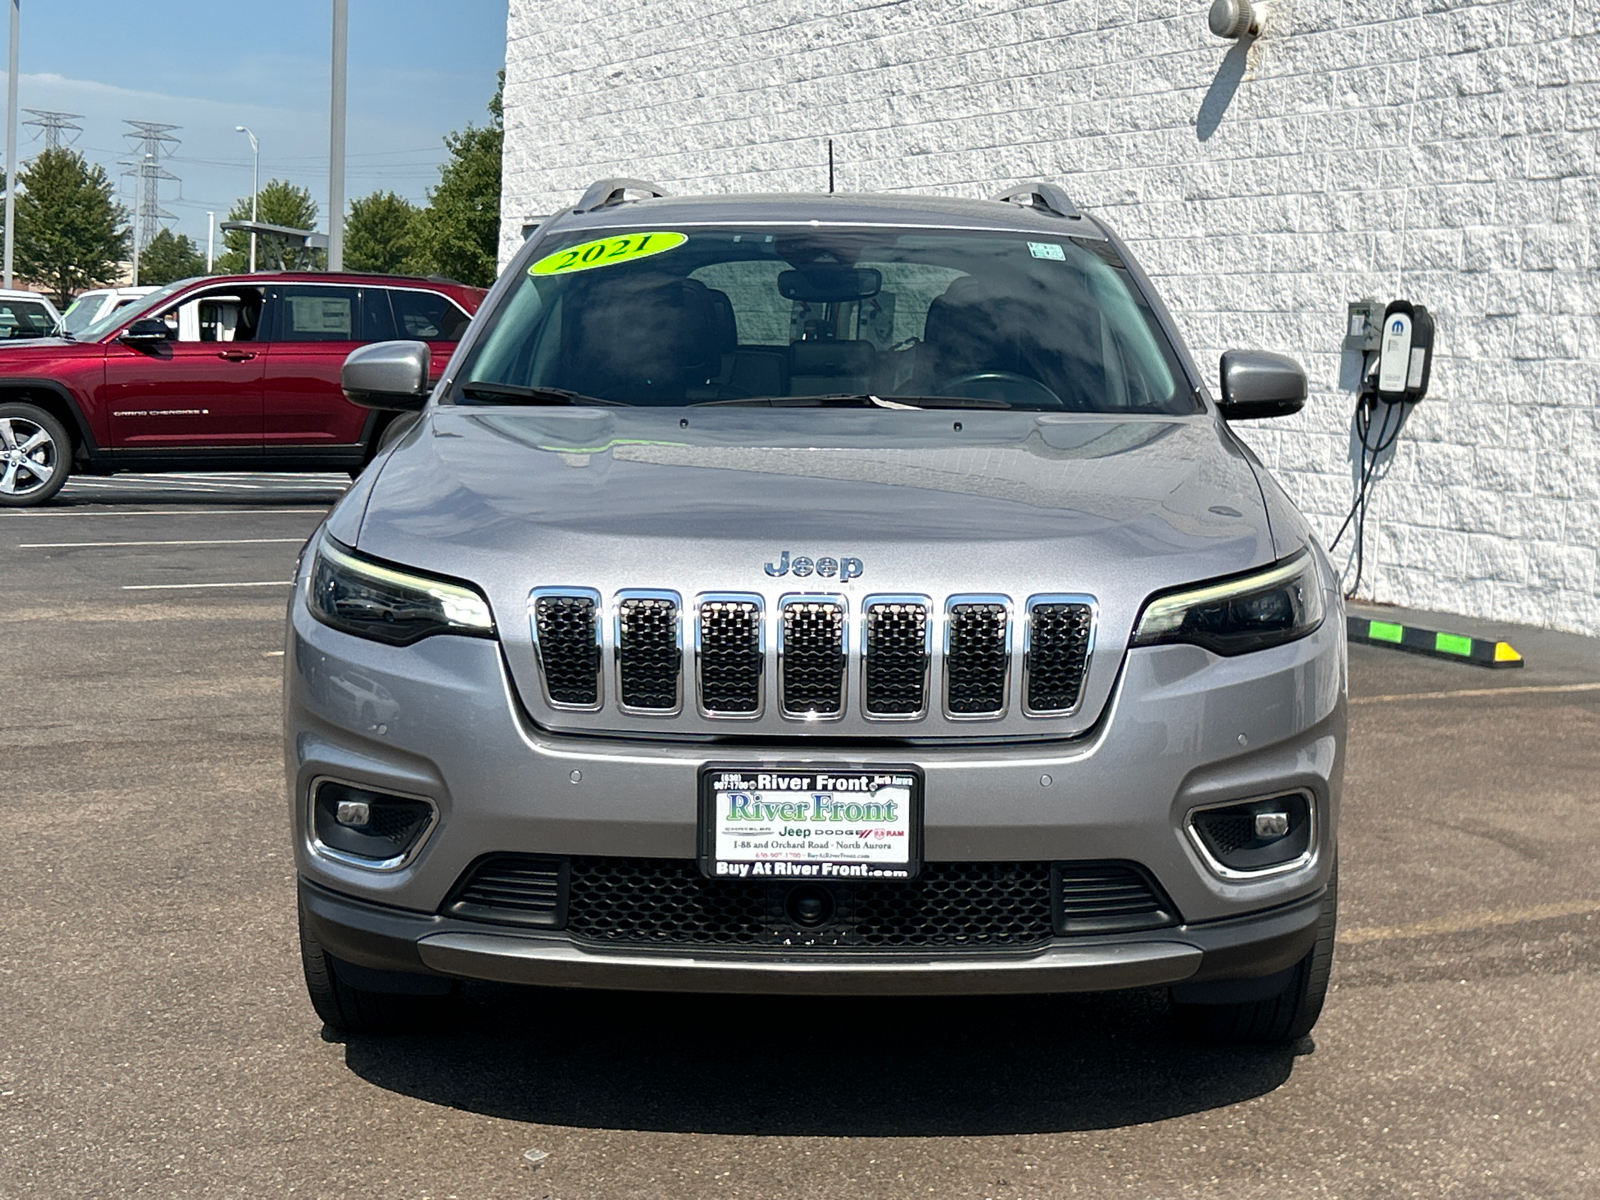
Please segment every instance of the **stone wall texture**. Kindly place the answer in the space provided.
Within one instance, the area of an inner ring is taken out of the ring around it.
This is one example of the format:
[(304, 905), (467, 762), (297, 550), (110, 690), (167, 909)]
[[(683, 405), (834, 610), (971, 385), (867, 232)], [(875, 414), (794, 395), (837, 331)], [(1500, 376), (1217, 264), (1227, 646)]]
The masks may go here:
[(1205, 0), (610, 0), (511, 0), (508, 28), (503, 254), (514, 252), (525, 216), (564, 208), (594, 179), (619, 173), (654, 180), (676, 193), (825, 189), (825, 138), (834, 138), (839, 189), (989, 196), (1020, 179), (1055, 179), (1125, 236), (1155, 279), (1206, 370), (1228, 346), (1274, 349), (1300, 358), (1312, 379), (1312, 399), (1297, 418), (1240, 426), (1244, 435), (1329, 540), (1351, 503), (1358, 454), (1349, 366), (1339, 353), (1348, 301), (1404, 297), (1430, 307), (1438, 326), (1431, 395), (1411, 413), (1374, 486), (1360, 595), (1382, 601), (1600, 634), (1600, 147), (1600, 2), (1569, 0), (1275, 0), (1259, 40), (1230, 44), (1208, 33)]

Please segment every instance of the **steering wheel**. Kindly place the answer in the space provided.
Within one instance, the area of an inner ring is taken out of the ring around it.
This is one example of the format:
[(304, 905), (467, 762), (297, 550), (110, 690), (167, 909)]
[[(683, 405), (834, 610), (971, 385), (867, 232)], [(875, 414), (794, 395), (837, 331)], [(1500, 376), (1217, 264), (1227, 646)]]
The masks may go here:
[(1058, 394), (1038, 380), (1012, 372), (990, 370), (965, 373), (942, 381), (932, 391), (933, 395), (944, 397), (959, 397), (1002, 401), (1009, 406), (1063, 411), (1067, 406)]

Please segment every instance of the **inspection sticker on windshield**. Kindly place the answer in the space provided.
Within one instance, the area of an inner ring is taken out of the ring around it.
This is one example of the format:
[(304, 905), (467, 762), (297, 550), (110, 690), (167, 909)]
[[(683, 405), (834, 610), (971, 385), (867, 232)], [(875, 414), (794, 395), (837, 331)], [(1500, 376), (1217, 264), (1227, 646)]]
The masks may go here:
[(666, 252), (686, 242), (689, 238), (681, 232), (654, 231), (616, 236), (585, 243), (547, 255), (529, 267), (529, 273), (537, 277), (576, 272), (624, 263)]
[(1027, 242), (1031, 255), (1036, 258), (1065, 261), (1065, 255), (1062, 247), (1057, 244), (1033, 242)]
[(714, 878), (843, 880), (850, 879), (906, 880), (915, 876), (920, 866), (921, 774), (909, 768), (834, 768), (771, 769), (751, 767), (710, 767), (701, 774), (701, 862), (703, 873)]

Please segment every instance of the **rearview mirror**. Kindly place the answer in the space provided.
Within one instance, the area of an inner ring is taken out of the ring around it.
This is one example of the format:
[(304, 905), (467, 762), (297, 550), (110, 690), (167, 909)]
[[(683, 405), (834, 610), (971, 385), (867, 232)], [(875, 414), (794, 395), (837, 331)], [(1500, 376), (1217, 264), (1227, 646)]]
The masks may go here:
[(120, 335), (119, 340), (130, 345), (149, 345), (173, 340), (175, 336), (174, 332), (164, 319), (147, 317), (133, 321)]
[(777, 278), (780, 295), (789, 300), (819, 303), (857, 301), (877, 295), (883, 285), (881, 272), (868, 268), (858, 269), (830, 264), (814, 264), (795, 270), (782, 271)]
[(1231, 350), (1222, 354), (1220, 366), (1221, 399), (1218, 406), (1221, 415), (1228, 420), (1267, 418), (1288, 415), (1299, 411), (1304, 405), (1308, 390), (1306, 373), (1297, 362), (1287, 356), (1261, 351)]
[(341, 371), (341, 386), (349, 402), (363, 407), (382, 410), (419, 411), (425, 406), (429, 393), (430, 350), (426, 343), (415, 341), (385, 341), (360, 347), (348, 354)]

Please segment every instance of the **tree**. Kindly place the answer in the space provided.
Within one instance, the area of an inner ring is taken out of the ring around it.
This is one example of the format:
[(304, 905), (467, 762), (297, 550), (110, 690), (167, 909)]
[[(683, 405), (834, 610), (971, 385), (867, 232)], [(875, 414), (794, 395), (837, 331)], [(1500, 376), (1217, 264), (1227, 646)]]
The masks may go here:
[[(285, 181), (271, 180), (259, 191), (257, 222), (309, 230), (315, 227), (319, 211), (308, 190)], [(293, 248), (280, 236), (260, 236), (257, 242), (257, 270), (316, 270), (325, 266), (325, 251)], [(220, 274), (242, 273), (249, 269), (249, 234), (234, 229), (224, 233), (225, 252), (216, 258), (216, 268)], [(228, 214), (228, 219), (248, 221), (251, 216), (251, 197), (245, 196), (238, 200)]]
[(206, 273), (204, 257), (194, 242), (185, 234), (174, 235), (163, 227), (139, 253), (138, 279), (139, 285), (160, 285)]
[(465, 130), (447, 134), (444, 141), (451, 157), (441, 168), (440, 184), (428, 192), (429, 206), (417, 215), (412, 271), (421, 274), (439, 273), (471, 285), (489, 286), (497, 274), (500, 216), (504, 70), (500, 72), (496, 93), (487, 106), (491, 119), (487, 127), (479, 129), (469, 123)]
[(64, 307), (75, 293), (94, 286), (112, 283), (118, 278), (129, 247), (128, 213), (115, 201), (113, 185), (102, 166), (89, 166), (81, 154), (62, 148), (44, 150), (18, 173), (18, 192), (15, 203), (16, 232), (14, 248), (16, 274), (51, 294), (58, 306)]
[(375, 191), (370, 196), (353, 201), (345, 226), (345, 266), (347, 270), (387, 274), (401, 274), (409, 270), (408, 262), (413, 254), (415, 222), (419, 211), (415, 205), (392, 191), (386, 193)]

